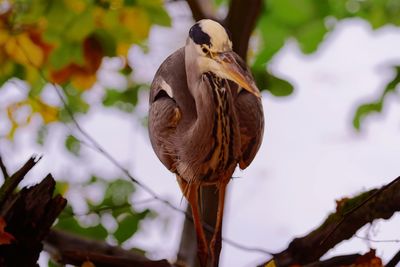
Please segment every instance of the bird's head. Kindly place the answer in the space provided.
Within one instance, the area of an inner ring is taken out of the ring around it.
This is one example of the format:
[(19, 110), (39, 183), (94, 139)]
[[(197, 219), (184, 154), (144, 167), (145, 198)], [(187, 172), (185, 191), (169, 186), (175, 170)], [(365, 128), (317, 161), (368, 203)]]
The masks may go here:
[(242, 62), (237, 62), (241, 60), (236, 53), (232, 51), (232, 42), (226, 29), (217, 22), (207, 19), (199, 21), (191, 27), (185, 49), (186, 56), (192, 59), (192, 63), (197, 65), (197, 68), (201, 74), (208, 72), (212, 72), (219, 77), (224, 79), (228, 79), (234, 82), (256, 96), (260, 98), (260, 93), (253, 79)]

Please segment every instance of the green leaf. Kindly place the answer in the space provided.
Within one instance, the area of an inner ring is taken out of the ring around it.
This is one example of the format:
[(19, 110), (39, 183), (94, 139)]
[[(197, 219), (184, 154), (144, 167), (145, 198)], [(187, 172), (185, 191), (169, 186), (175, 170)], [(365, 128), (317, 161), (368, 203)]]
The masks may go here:
[(171, 19), (168, 13), (162, 8), (149, 8), (147, 9), (150, 15), (150, 19), (151, 23), (159, 25), (166, 27), (170, 27), (171, 25)]
[(256, 81), (256, 83), (261, 90), (267, 90), (273, 95), (279, 97), (287, 96), (293, 93), (294, 89), (293, 85), (291, 84), (287, 81), (279, 78), (269, 73), (262, 69), (252, 69), (253, 74)]
[(137, 214), (130, 214), (124, 215), (120, 221), (117, 229), (113, 235), (115, 237), (119, 244), (121, 244), (125, 241), (132, 237), (134, 233), (138, 231), (139, 222), (146, 217), (150, 210), (146, 210), (142, 212)]
[(134, 191), (134, 187), (132, 182), (130, 181), (125, 180), (121, 179), (119, 179), (110, 183), (107, 188), (105, 194), (104, 199), (100, 206), (116, 206), (121, 205), (129, 201), (129, 199)]
[(61, 181), (57, 181), (55, 187), (55, 189), (53, 193), (54, 196), (59, 194), (60, 195), (65, 195), (66, 192), (70, 186), (70, 184), (69, 182)]
[(303, 52), (308, 54), (316, 51), (319, 45), (323, 39), (327, 31), (326, 27), (325, 26), (324, 20), (320, 19), (318, 19), (305, 24), (300, 28), (296, 35), (296, 37)]
[(299, 25), (306, 22), (309, 18), (313, 16), (315, 10), (313, 5), (312, 0), (269, 0), (266, 5), (267, 7), (267, 12), (272, 16), (278, 20), (281, 24), (293, 26)]
[(80, 141), (75, 137), (72, 135), (68, 135), (65, 141), (65, 146), (69, 152), (70, 152), (76, 156), (79, 156), (81, 145)]
[(398, 87), (400, 83), (400, 66), (397, 66), (393, 67), (396, 72), (395, 77), (387, 84), (378, 100), (369, 103), (365, 103), (359, 106), (356, 111), (353, 118), (353, 125), (356, 130), (360, 131), (362, 122), (366, 117), (372, 113), (379, 113), (382, 111), (386, 97), (390, 94), (394, 93)]
[(107, 56), (111, 57), (116, 55), (116, 39), (107, 31), (103, 29), (97, 29), (93, 34), (97, 41), (98, 40), (100, 42), (104, 55)]
[(84, 63), (82, 44), (78, 42), (74, 43), (70, 42), (62, 42), (54, 51), (52, 54), (51, 52), (50, 63), (56, 71), (57, 70), (61, 69), (69, 64), (74, 63), (78, 64), (79, 65), (83, 65)]
[(293, 85), (288, 82), (289, 81), (284, 80), (272, 75), (269, 75), (268, 80), (269, 87), (267, 89), (272, 95), (280, 97), (287, 96), (292, 94), (294, 89)]
[(280, 50), (283, 46), (286, 40), (289, 35), (288, 29), (268, 16), (262, 16), (258, 24), (258, 28), (260, 32), (262, 39), (262, 48), (258, 53), (255, 60), (254, 65), (258, 67), (268, 62), (276, 52)]
[(75, 16), (73, 20), (69, 23), (68, 28), (68, 32), (67, 30), (64, 37), (68, 40), (74, 42), (81, 42), (94, 30), (95, 26), (95, 21), (93, 15), (93, 9), (89, 8), (88, 8), (83, 12)]
[(97, 224), (96, 226), (86, 227), (81, 226), (77, 220), (73, 217), (69, 217), (67, 218), (59, 219), (59, 220), (55, 227), (57, 229), (63, 230), (83, 236), (91, 238), (98, 240), (103, 240), (108, 236), (108, 232), (107, 231), (101, 224)]
[(48, 262), (48, 267), (59, 267), (62, 266), (56, 263), (50, 258)]
[(139, 85), (130, 87), (123, 91), (121, 91), (113, 89), (108, 89), (103, 99), (103, 105), (107, 107), (115, 106), (120, 109), (127, 112), (132, 112), (134, 107), (136, 106), (138, 100), (138, 96), (139, 88), (142, 86)]
[(361, 130), (361, 124), (362, 120), (366, 117), (371, 113), (376, 112), (381, 112), (382, 108), (382, 102), (377, 102), (375, 103), (371, 103), (360, 105), (357, 109), (354, 116), (353, 121), (353, 125), (356, 130)]
[(41, 125), (37, 133), (36, 140), (36, 141), (38, 144), (43, 146), (46, 138), (48, 135), (48, 129), (47, 125)]

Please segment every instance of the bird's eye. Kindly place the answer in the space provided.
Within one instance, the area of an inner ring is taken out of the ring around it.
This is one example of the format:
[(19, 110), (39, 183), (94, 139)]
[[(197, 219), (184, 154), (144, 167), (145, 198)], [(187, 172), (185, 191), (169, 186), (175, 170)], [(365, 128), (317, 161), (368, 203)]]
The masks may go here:
[(207, 54), (208, 53), (208, 49), (204, 47), (202, 49), (203, 53)]

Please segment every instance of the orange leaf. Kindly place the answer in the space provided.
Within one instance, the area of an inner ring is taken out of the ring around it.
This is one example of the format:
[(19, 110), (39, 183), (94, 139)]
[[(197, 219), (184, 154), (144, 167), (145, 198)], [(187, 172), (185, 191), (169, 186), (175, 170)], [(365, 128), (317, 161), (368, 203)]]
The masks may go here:
[(95, 265), (90, 261), (88, 260), (84, 262), (83, 263), (81, 266), (82, 267), (95, 267)]
[(72, 63), (62, 69), (53, 71), (50, 73), (50, 77), (51, 81), (60, 84), (62, 84), (71, 80), (74, 86), (79, 89), (89, 89), (96, 81), (96, 73), (101, 64), (102, 59), (103, 55), (103, 51), (101, 45), (97, 39), (93, 37), (89, 37), (84, 40), (83, 46), (84, 60), (84, 65), (82, 66)]
[(342, 211), (343, 208), (346, 203), (349, 199), (348, 197), (344, 197), (344, 198), (337, 200), (336, 201), (336, 212), (338, 212)]
[(10, 244), (11, 242), (15, 240), (15, 238), (9, 233), (4, 231), (4, 229), (6, 225), (6, 223), (3, 217), (0, 217), (0, 245)]
[(376, 256), (374, 248), (373, 250), (372, 248), (369, 252), (359, 257), (353, 265), (350, 266), (353, 267), (383, 267), (382, 260), (378, 257)]

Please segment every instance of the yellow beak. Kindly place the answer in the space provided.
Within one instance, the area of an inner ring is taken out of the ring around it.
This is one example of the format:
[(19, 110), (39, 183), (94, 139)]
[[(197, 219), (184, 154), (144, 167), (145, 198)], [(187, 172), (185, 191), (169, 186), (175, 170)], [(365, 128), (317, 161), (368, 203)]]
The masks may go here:
[(236, 83), (243, 88), (257, 97), (261, 98), (260, 92), (255, 83), (253, 79), (247, 72), (246, 68), (243, 68), (237, 61), (235, 57), (239, 57), (233, 52), (225, 52), (223, 53), (218, 53), (214, 58), (221, 66), (224, 73), (227, 77), (229, 79)]

